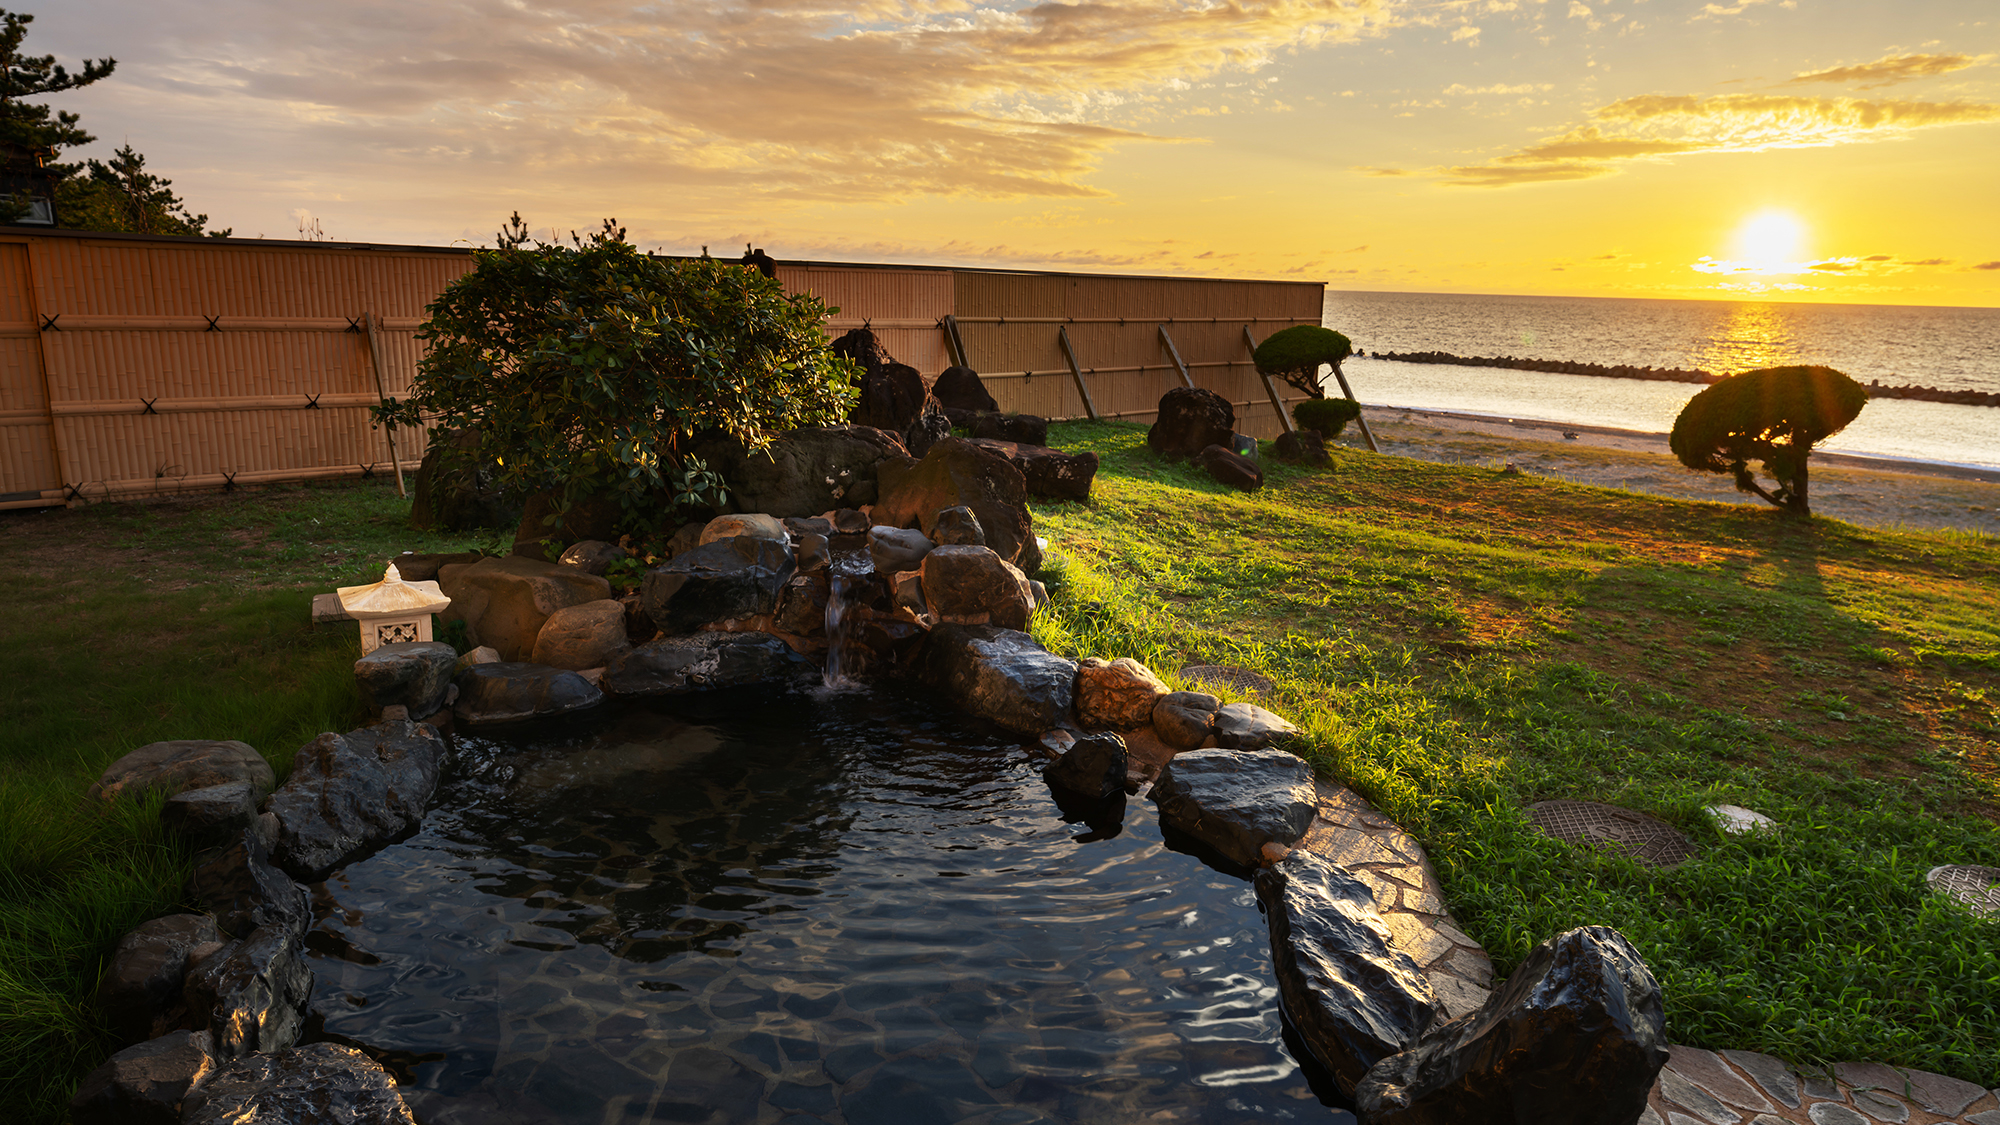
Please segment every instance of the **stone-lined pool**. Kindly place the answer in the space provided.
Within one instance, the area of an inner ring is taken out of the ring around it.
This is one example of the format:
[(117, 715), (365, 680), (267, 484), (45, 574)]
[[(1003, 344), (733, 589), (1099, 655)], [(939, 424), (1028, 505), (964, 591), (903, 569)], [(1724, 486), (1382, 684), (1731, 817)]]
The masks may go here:
[(311, 939), (315, 1015), (327, 1034), (387, 1053), (413, 1111), (429, 1125), (457, 1122), (1119, 1122), (1353, 1121), (1324, 1103), (1284, 1042), (1266, 932), (1249, 884), (1165, 845), (1151, 804), (1135, 800), (1068, 821), (1015, 738), (909, 695), (734, 693), (667, 698), (494, 734), (460, 735), (452, 770), (420, 832), (314, 887), (320, 921)]

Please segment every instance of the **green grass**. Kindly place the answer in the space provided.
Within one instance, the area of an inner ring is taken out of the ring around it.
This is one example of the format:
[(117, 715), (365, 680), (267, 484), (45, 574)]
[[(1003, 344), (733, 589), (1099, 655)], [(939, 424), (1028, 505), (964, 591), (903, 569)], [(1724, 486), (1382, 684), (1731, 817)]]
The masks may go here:
[(322, 730), (348, 730), (359, 717), (351, 673), (359, 642), (350, 630), (311, 631), (307, 611), (313, 594), (379, 577), (381, 560), (405, 549), (463, 549), (464, 539), (418, 535), (405, 527), (406, 506), (385, 483), (286, 487), (85, 508), (0, 513), (0, 635), (0, 821), (0, 1099), (11, 1121), (62, 1121), (74, 1085), (112, 1049), (90, 1000), (105, 958), (118, 938), (144, 920), (178, 908), (193, 857), (158, 827), (159, 799), (108, 806), (85, 799), (85, 791), (110, 762), (146, 742), (177, 738), (241, 739), (260, 750), (283, 773), (296, 749)]
[[(1141, 427), (1079, 423), (1056, 427), (1052, 442), (1103, 458), (1091, 503), (1038, 507), (1037, 529), (1051, 538), (1053, 609), (1034, 626), (1046, 646), (1073, 655), (1134, 656), (1167, 673), (1189, 663), (1234, 662), (1274, 677), (1282, 710), (1306, 731), (1314, 764), (1376, 802), (1429, 848), (1455, 915), (1507, 971), (1541, 938), (1583, 924), (1615, 925), (1642, 949), (1668, 996), (1669, 1035), (1678, 1044), (1762, 1050), (1804, 1064), (1869, 1058), (2000, 1085), (2000, 929), (1924, 892), (1923, 874), (1938, 863), (2000, 864), (1996, 701), (2000, 701), (2000, 553), (1991, 539), (1963, 534), (1882, 531), (1719, 504), (1676, 501), (1342, 450), (1330, 470), (1268, 466), (1267, 488), (1246, 496), (1148, 454)], [(1525, 806), (1549, 798), (1601, 800), (1643, 810), (1676, 824), (1700, 846), (1700, 856), (1668, 872), (1544, 837), (1527, 825)], [(1723, 802), (1757, 808), (1784, 825), (1775, 837), (1724, 837), (1701, 809)]]

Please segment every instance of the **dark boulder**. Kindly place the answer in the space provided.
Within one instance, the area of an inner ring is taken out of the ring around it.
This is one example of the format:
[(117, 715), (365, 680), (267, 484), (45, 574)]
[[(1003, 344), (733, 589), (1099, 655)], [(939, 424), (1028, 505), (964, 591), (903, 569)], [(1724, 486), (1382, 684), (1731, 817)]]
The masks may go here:
[(217, 1068), (208, 1032), (180, 1030), (125, 1048), (85, 1078), (70, 1101), (71, 1125), (179, 1125), (184, 1100), (190, 1091), (205, 1081)]
[(911, 463), (888, 461), (881, 466), (881, 493), (872, 511), (874, 523), (900, 527), (917, 527), (930, 537), (940, 511), (959, 506), (970, 507), (985, 534), (987, 546), (1029, 575), (1040, 569), (1041, 559), (1028, 506), (1025, 476), (1005, 455), (965, 439), (946, 438), (919, 461)]
[(239, 1059), (222, 1067), (186, 1099), (183, 1125), (414, 1125), (414, 1120), (392, 1077), (382, 1066), (355, 1048), (320, 1041), (276, 1054)]
[(433, 715), (444, 707), (459, 655), (451, 645), (440, 641), (384, 644), (355, 662), (354, 673), (363, 703), (376, 715), (388, 706), (404, 706), (408, 715), (420, 717)]
[(932, 386), (931, 393), (945, 409), (975, 412), (997, 412), (999, 408), (996, 400), (984, 386), (975, 370), (966, 366), (951, 366), (942, 372)]
[(259, 928), (283, 928), (302, 936), (313, 922), (306, 891), (272, 863), (264, 840), (254, 827), (246, 830), (227, 847), (198, 859), (190, 881), (190, 897), (213, 916), (223, 937), (241, 937)]
[[(500, 467), (492, 462), (478, 462), (471, 453), (477, 443), (476, 435), (467, 429), (432, 433), (430, 443), (412, 482), (411, 525), (417, 529), (462, 532), (477, 528), (503, 528), (518, 524), (524, 506), (521, 498), (498, 485)], [(416, 578), (405, 575), (408, 581), (427, 580), (431, 575)]]
[(1409, 1048), (1444, 1011), (1427, 979), (1414, 961), (1396, 946), (1392, 934), (1377, 912), (1370, 888), (1330, 861), (1302, 847), (1255, 876), (1256, 893), (1267, 917), (1276, 978), (1285, 1012), (1313, 1054), (1332, 1073), (1342, 1092), (1349, 1095), (1376, 1062)]
[[(922, 414), (906, 433), (906, 445), (910, 456), (920, 458), (925, 455), (940, 441), (950, 436), (954, 426), (946, 414), (933, 410)], [(872, 502), (873, 496), (864, 497), (856, 496), (851, 501), (857, 503)]]
[(977, 444), (1003, 454), (1022, 472), (1028, 495), (1034, 498), (1059, 501), (1087, 502), (1099, 463), (1098, 454), (1090, 451), (1073, 454), (1039, 445), (986, 440), (980, 440)]
[(589, 574), (603, 576), (612, 564), (622, 561), (630, 557), (626, 549), (612, 542), (601, 540), (583, 540), (570, 545), (557, 560), (559, 565), (576, 567)]
[(1084, 735), (1075, 739), (1056, 761), (1050, 764), (1044, 772), (1044, 778), (1054, 788), (1087, 798), (1102, 798), (1125, 792), (1128, 764), (1128, 751), (1124, 739), (1114, 732), (1107, 731)]
[(1354, 1095), (1359, 1117), (1376, 1125), (1464, 1125), (1468, 1122), (1506, 1122), (1541, 1125), (1631, 1125), (1646, 1111), (1648, 1093), (1668, 1060), (1661, 989), (1639, 954), (1621, 934), (1605, 926), (1587, 926), (1557, 935), (1538, 945), (1476, 1013), (1431, 1028), (1413, 1048), (1378, 1062), (1357, 1087)]
[(1259, 865), (1265, 844), (1274, 842), (1289, 847), (1303, 836), (1317, 813), (1311, 769), (1304, 761), (1289, 753), (1207, 749), (1180, 753), (1161, 771), (1152, 791), (1164, 821), (1209, 845), (1234, 862), (1247, 867)]
[(1232, 405), (1218, 393), (1204, 388), (1181, 387), (1168, 390), (1159, 401), (1156, 420), (1148, 430), (1147, 444), (1158, 456), (1174, 459), (1191, 458), (1210, 445), (1222, 445), (1226, 448), (1234, 429), (1235, 415)]
[(1036, 447), (1047, 447), (1048, 419), (1028, 414), (1014, 414), (991, 412), (983, 412), (973, 416), (969, 429), (973, 438), (994, 440)]
[(795, 570), (794, 556), (786, 544), (746, 535), (712, 542), (674, 558), (647, 573), (642, 584), (642, 603), (649, 617), (667, 634), (687, 633), (712, 623), (739, 620), (773, 613), (777, 608), (778, 596)]
[(941, 410), (916, 369), (898, 362), (887, 353), (870, 329), (852, 329), (830, 345), (833, 351), (854, 361), (859, 368), (856, 385), (861, 393), (847, 419), (851, 425), (870, 426), (889, 431), (907, 444), (911, 431), (926, 414), (940, 414)]
[(1254, 461), (1221, 446), (1212, 444), (1202, 449), (1196, 457), (1196, 463), (1218, 482), (1243, 491), (1253, 491), (1261, 487), (1264, 474)]
[(985, 546), (985, 534), (971, 508), (959, 506), (939, 511), (932, 527), (936, 544), (940, 546)]
[(613, 596), (608, 580), (574, 567), (518, 556), (485, 558), (468, 566), (445, 566), (440, 572), (439, 587), (453, 602), (438, 616), (445, 621), (464, 621), (468, 645), (494, 648), (504, 660), (526, 661), (547, 618), (559, 609)]
[(204, 914), (177, 914), (149, 920), (119, 940), (97, 990), (97, 1005), (117, 1041), (128, 1044), (150, 1040), (169, 1031), (182, 1000), (183, 986), (191, 954), (201, 949), (222, 944), (214, 919)]
[(241, 781), (180, 792), (167, 799), (161, 810), (161, 820), (166, 827), (199, 847), (224, 846), (255, 821), (263, 796), (251, 783)]
[(935, 548), (924, 557), (921, 564), (922, 602), (943, 622), (970, 625), (993, 625), (1012, 630), (1025, 630), (1035, 604), (1025, 575), (985, 546), (949, 546)]
[(936, 543), (919, 530), (888, 526), (870, 527), (868, 538), (868, 552), (876, 574), (888, 579), (899, 573), (918, 569), (927, 555), (936, 547)]
[(1326, 441), (1318, 431), (1303, 430), (1284, 433), (1274, 441), (1273, 454), (1277, 460), (1288, 463), (1321, 466), (1331, 464)]
[(90, 795), (110, 801), (154, 789), (169, 794), (239, 781), (250, 782), (257, 791), (259, 800), (275, 786), (275, 773), (267, 761), (249, 744), (231, 740), (175, 740), (149, 743), (125, 755), (108, 767), (90, 790)]
[(1177, 751), (1193, 750), (1202, 746), (1211, 738), (1221, 701), (1216, 697), (1205, 693), (1181, 691), (1169, 693), (1156, 701), (1151, 721), (1159, 739)]
[(313, 977), (304, 960), (301, 935), (282, 926), (265, 926), (215, 952), (190, 969), (184, 987), (185, 1002), (195, 1026), (211, 1032), (216, 1057), (230, 1060), (254, 1053), (284, 1050), (297, 1042), (311, 993)]
[(885, 459), (906, 455), (905, 434), (865, 425), (835, 427), (803, 428), (781, 433), (762, 449), (747, 451), (735, 438), (712, 438), (697, 445), (694, 452), (728, 480), (736, 505), (744, 511), (768, 514), (777, 518), (816, 517), (831, 510), (874, 502), (878, 464)]
[(466, 666), (456, 680), (461, 693), (454, 707), (455, 719), (473, 725), (504, 723), (546, 716), (564, 714), (596, 706), (603, 701), (603, 692), (576, 672), (528, 663), (506, 661)]
[(943, 624), (930, 631), (917, 658), (919, 678), (944, 691), (957, 707), (1012, 731), (1035, 735), (1063, 724), (1069, 717), (1077, 665), (1042, 649), (1027, 633), (991, 626), (967, 626)]
[[(289, 874), (307, 884), (324, 879), (329, 873), (417, 829), (444, 765), (445, 746), (434, 727), (401, 719), (339, 735), (325, 732), (299, 750), (286, 783), (271, 795), (266, 807), (279, 824), (273, 859)], [(480, 669), (505, 665), (476, 665)]]
[(622, 696), (682, 693), (756, 684), (793, 684), (818, 680), (818, 669), (779, 638), (765, 632), (703, 632), (692, 635), (664, 637), (632, 649), (607, 666), (602, 682), (607, 691)]
[[(405, 582), (435, 581), (442, 566), (474, 563), (485, 557), (476, 552), (424, 553), (405, 552), (384, 561), (388, 564), (394, 565)], [(513, 523), (517, 516), (511, 518), (506, 522)]]

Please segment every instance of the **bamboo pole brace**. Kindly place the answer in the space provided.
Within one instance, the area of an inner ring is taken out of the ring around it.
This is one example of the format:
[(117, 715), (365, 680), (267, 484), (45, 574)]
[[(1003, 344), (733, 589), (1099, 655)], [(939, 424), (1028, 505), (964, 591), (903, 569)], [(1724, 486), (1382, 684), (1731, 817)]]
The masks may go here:
[(941, 322), (945, 335), (947, 350), (953, 360), (955, 366), (971, 366), (963, 340), (958, 327), (958, 321), (954, 315), (946, 313)]
[[(388, 405), (382, 366), (379, 317), (372, 312), (364, 313), (366, 321), (370, 361), (378, 398), (384, 406)], [(390, 463), (394, 465), (397, 490), (399, 498), (407, 498), (401, 463), (397, 455), (394, 434), (395, 427), (393, 423), (385, 420), (382, 427), (388, 448)]]
[[(1297, 431), (1296, 424), (1286, 409), (1282, 397), (1270, 375), (1259, 370), (1257, 374), (1261, 379), (1272, 406), (1278, 416), (1282, 432), (1293, 433)], [(1247, 348), (1252, 357), (1251, 361), (1254, 369), (1254, 353), (1258, 343), (1247, 324), (1243, 329), (1243, 337)]]
[(1160, 323), (1158, 329), (1158, 336), (1174, 363), (1186, 388), (1194, 389), (1195, 385), (1187, 365), (1182, 359), (1165, 323)]
[(1091, 420), (1100, 420), (1100, 415), (1080, 366), (1072, 343), (1065, 327), (1059, 327), (1059, 342), (1087, 414)]
[(1335, 376), (1345, 396), (1357, 406), (1356, 420), (1372, 452), (1381, 452), (1364, 416), (1358, 409), (1360, 405), (1350, 388), (1338, 363), (1331, 364)]

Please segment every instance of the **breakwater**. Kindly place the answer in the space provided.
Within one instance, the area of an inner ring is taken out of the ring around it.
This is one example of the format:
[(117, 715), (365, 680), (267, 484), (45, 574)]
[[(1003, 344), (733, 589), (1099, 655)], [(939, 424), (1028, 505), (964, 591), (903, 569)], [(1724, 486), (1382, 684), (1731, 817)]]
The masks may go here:
[[(1379, 350), (1374, 352), (1357, 351), (1355, 356), (1387, 361), (1497, 368), (1575, 375), (1708, 385), (1720, 381), (1724, 376), (1706, 370), (1628, 365), (1608, 365), (1584, 362), (1510, 357), (1460, 356), (1438, 351), (1396, 352)], [(1870, 398), (1896, 398), (1962, 405), (2000, 407), (2000, 393), (1965, 390), (1953, 390), (1917, 385), (1890, 385), (1877, 379), (1866, 384)]]

